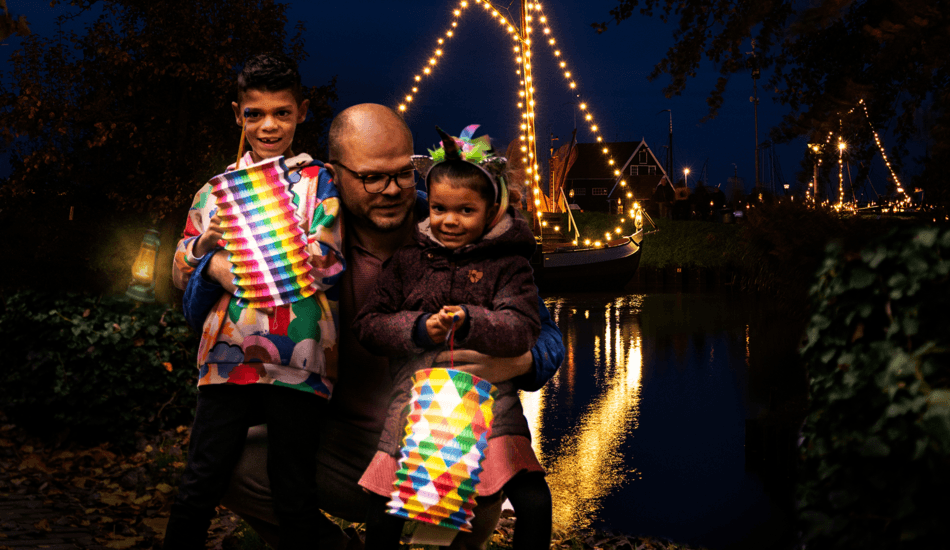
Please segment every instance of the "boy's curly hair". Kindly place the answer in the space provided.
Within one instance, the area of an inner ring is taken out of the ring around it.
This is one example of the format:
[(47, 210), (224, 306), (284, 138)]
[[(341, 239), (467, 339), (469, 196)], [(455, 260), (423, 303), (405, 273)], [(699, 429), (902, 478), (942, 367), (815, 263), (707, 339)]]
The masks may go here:
[(237, 79), (238, 91), (238, 103), (242, 100), (244, 94), (250, 89), (275, 92), (285, 90), (290, 90), (298, 104), (304, 99), (301, 78), (296, 62), (287, 56), (281, 53), (270, 52), (256, 55), (248, 59)]

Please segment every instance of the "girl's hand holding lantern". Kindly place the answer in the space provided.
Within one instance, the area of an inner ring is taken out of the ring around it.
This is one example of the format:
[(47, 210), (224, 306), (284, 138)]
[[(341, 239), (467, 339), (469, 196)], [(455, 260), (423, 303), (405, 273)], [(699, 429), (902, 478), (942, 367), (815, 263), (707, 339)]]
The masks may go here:
[(426, 321), (426, 329), (429, 336), (433, 342), (444, 342), (454, 323), (456, 329), (464, 324), (465, 320), (465, 310), (459, 306), (443, 306), (440, 311), (430, 316)]

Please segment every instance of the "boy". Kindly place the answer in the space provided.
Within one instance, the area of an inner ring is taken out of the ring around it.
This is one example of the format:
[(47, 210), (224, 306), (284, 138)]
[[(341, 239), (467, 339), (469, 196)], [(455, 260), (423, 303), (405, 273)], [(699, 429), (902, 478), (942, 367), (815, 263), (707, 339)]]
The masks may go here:
[[(276, 512), (281, 524), (280, 548), (302, 548), (310, 541), (308, 523), (318, 512), (316, 496), (316, 460), (318, 428), (313, 424), (322, 417), (336, 377), (337, 336), (336, 299), (326, 296), (343, 271), (338, 195), (323, 164), (303, 154), (286, 161), (287, 166), (300, 167), (299, 180), (290, 186), (294, 209), (307, 236), (307, 247), (317, 290), (312, 296), (271, 309), (242, 307), (232, 293), (223, 294), (205, 319), (198, 354), (199, 376), (198, 404), (189, 447), (188, 462), (166, 532), (164, 549), (173, 550), (203, 548), (212, 515), (227, 487), (250, 426), (266, 422), (269, 431), (268, 472), (274, 490)], [(299, 72), (293, 61), (281, 55), (265, 54), (250, 58), (238, 78), (238, 98), (232, 105), (237, 123), (244, 128), (250, 151), (227, 171), (239, 169), (279, 156), (289, 157), (296, 126), (305, 120), (309, 101), (303, 98)], [(188, 278), (206, 254), (218, 252), (222, 231), (210, 185), (206, 184), (195, 196), (183, 236), (176, 251), (173, 272), (176, 285), (183, 290)]]

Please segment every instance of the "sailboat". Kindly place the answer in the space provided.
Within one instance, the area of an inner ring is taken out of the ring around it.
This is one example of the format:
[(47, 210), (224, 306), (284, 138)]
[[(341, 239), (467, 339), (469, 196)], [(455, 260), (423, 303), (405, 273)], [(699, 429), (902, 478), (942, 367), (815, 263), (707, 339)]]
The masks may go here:
[[(633, 213), (637, 230), (632, 234), (605, 242), (581, 243), (580, 236), (564, 191), (564, 182), (577, 154), (575, 130), (570, 143), (563, 146), (552, 156), (551, 179), (551, 191), (556, 207), (547, 212), (540, 212), (537, 235), (539, 246), (531, 261), (537, 286), (542, 291), (596, 291), (621, 289), (635, 276), (641, 257), (644, 233), (642, 223), (644, 217), (650, 217), (636, 205)], [(574, 231), (574, 240), (568, 240), (558, 232), (545, 231), (544, 220), (559, 221), (564, 212), (568, 218), (568, 232)]]

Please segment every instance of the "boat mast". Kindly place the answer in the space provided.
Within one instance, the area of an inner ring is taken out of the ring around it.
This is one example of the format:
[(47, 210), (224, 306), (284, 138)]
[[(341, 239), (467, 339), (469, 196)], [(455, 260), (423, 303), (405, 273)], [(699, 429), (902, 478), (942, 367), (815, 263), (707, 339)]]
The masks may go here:
[(521, 132), (520, 136), (525, 165), (526, 180), (526, 188), (530, 190), (528, 204), (529, 211), (544, 212), (549, 210), (546, 197), (540, 190), (541, 183), (536, 140), (534, 87), (532, 70), (531, 33), (532, 18), (528, 13), (527, 3), (523, 0), (520, 3), (520, 28), (519, 32), (520, 42), (520, 59), (522, 94), (522, 120), (520, 126)]

